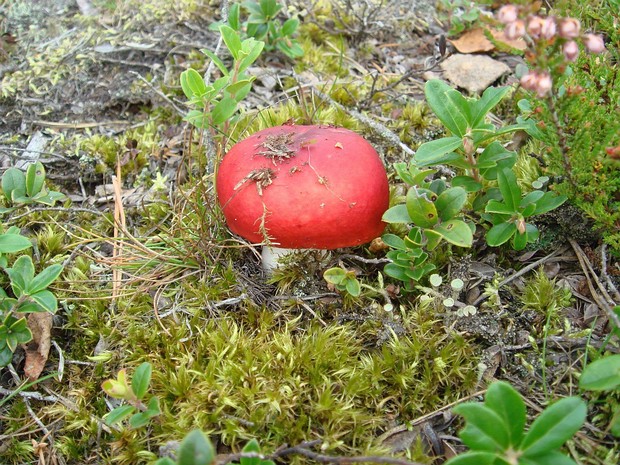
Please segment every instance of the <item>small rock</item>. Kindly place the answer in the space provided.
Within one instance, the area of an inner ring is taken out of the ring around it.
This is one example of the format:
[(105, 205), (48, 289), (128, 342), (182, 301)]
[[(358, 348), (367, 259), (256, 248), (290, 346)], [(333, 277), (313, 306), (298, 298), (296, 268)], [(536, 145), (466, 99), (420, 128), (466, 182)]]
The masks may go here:
[(441, 65), (447, 79), (457, 86), (472, 93), (479, 93), (483, 91), (487, 88), (500, 77), (510, 71), (510, 68), (505, 64), (484, 55), (473, 55), (455, 54), (446, 59)]

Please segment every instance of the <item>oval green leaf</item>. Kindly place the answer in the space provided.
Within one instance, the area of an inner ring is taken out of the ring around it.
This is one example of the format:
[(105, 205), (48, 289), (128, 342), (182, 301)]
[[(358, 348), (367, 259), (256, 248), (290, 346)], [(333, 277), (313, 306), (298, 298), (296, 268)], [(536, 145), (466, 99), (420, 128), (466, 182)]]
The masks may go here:
[(453, 220), (447, 221), (437, 225), (433, 228), (433, 231), (439, 234), (447, 241), (454, 245), (461, 247), (471, 247), (473, 240), (473, 235), (471, 229), (463, 220), (454, 219)]
[(584, 369), (579, 382), (579, 388), (596, 391), (611, 390), (620, 387), (620, 354), (617, 354), (604, 357), (591, 363)]
[(420, 195), (415, 187), (409, 189), (406, 198), (406, 208), (409, 216), (415, 225), (425, 228), (430, 228), (438, 222), (438, 216), (436, 208), (433, 202), (426, 198), (426, 194)]
[(569, 397), (563, 399), (548, 407), (540, 414), (532, 424), (522, 442), (521, 447), (524, 456), (531, 457), (560, 448), (569, 439), (579, 430), (585, 421), (587, 412), (587, 407), (585, 402), (577, 397)]

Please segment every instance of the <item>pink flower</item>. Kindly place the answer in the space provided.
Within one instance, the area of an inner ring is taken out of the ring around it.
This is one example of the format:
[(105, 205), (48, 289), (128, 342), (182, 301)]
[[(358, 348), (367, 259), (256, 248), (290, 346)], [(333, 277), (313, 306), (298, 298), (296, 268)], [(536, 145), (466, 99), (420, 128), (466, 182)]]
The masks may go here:
[(518, 10), (517, 6), (513, 5), (505, 5), (500, 8), (497, 14), (497, 19), (503, 24), (508, 24), (512, 23), (517, 20), (518, 16)]
[(534, 90), (536, 87), (538, 79), (537, 73), (531, 71), (521, 77), (520, 82), (521, 85), (524, 89), (529, 90)]
[(552, 88), (552, 78), (547, 72), (538, 74), (537, 88), (535, 89), (537, 96), (542, 98), (550, 92)]
[(522, 77), (520, 81), (521, 85), (524, 89), (529, 90), (536, 92), (537, 96), (542, 98), (550, 92), (552, 88), (552, 80), (550, 75), (546, 72), (541, 72), (529, 71), (526, 75)]
[(560, 37), (567, 39), (573, 39), (578, 37), (580, 32), (580, 23), (577, 19), (573, 18), (564, 18), (560, 20), (558, 27)]
[(570, 40), (570, 41), (565, 42), (563, 46), (563, 51), (565, 58), (569, 61), (574, 62), (577, 58), (579, 54), (579, 49), (577, 44), (574, 40)]
[(599, 35), (591, 34), (586, 34), (584, 41), (586, 47), (589, 52), (594, 53), (602, 53), (605, 49), (603, 38)]
[(549, 17), (542, 20), (541, 36), (546, 39), (550, 39), (554, 37), (557, 29), (555, 20), (553, 17)]
[(506, 25), (504, 32), (505, 37), (510, 40), (515, 40), (520, 38), (524, 36), (525, 32), (525, 24), (523, 20), (517, 20)]
[(536, 39), (540, 37), (543, 25), (543, 18), (537, 16), (533, 16), (529, 18), (527, 26), (527, 31), (532, 37)]

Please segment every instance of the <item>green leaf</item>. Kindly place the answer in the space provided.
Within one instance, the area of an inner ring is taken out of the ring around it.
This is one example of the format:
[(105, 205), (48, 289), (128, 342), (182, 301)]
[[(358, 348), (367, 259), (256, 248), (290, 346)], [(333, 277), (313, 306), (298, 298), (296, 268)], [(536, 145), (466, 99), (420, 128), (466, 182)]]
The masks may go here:
[(512, 242), (511, 243), (514, 250), (518, 251), (523, 250), (526, 246), (528, 242), (532, 242), (528, 236), (529, 236), (527, 232), (521, 233), (517, 232), (512, 238)]
[(63, 193), (52, 191), (46, 192), (44, 189), (32, 198), (32, 200), (38, 203), (43, 204), (49, 206), (54, 206), (55, 202), (63, 199), (66, 197)]
[(280, 10), (283, 7), (277, 3), (276, 0), (260, 0), (260, 7), (262, 12), (265, 17), (269, 18), (273, 18)]
[[(229, 93), (232, 96), (241, 91), (247, 86), (247, 87), (251, 87), (254, 78), (250, 78), (252, 79), (246, 79), (238, 81), (225, 87), (225, 91)], [(234, 100), (239, 101), (239, 98)]]
[(234, 3), (229, 7), (228, 18), (228, 25), (236, 31), (240, 31), (241, 26), (240, 19), (240, 6), (238, 3)]
[(157, 460), (154, 465), (178, 465), (177, 462), (176, 462), (171, 459), (167, 457), (165, 457)]
[(139, 428), (147, 425), (152, 417), (149, 413), (145, 412), (139, 412), (131, 416), (129, 420), (129, 426), (134, 429), (138, 429)]
[(22, 255), (14, 262), (12, 267), (5, 270), (9, 276), (14, 294), (18, 297), (22, 295), (34, 276), (34, 265), (30, 256)]
[(558, 207), (564, 203), (567, 199), (567, 197), (563, 195), (556, 195), (551, 192), (546, 192), (542, 198), (536, 202), (536, 208), (532, 215), (537, 215), (545, 213), (554, 209)]
[(55, 314), (58, 308), (57, 300), (53, 293), (48, 290), (43, 290), (29, 295), (30, 297), (46, 311), (50, 313)]
[(489, 87), (484, 92), (481, 98), (474, 102), (471, 106), (471, 126), (476, 127), (479, 123), (484, 121), (484, 119), (488, 112), (500, 102), (509, 90), (509, 87), (501, 87), (497, 88)]
[(389, 276), (393, 278), (404, 282), (408, 282), (411, 278), (406, 274), (406, 270), (404, 268), (393, 263), (387, 263), (384, 268), (384, 272)]
[(494, 200), (490, 200), (485, 208), (485, 213), (495, 213), (508, 215), (512, 215), (516, 213), (514, 209), (512, 209), (508, 206), (500, 201)]
[(63, 266), (60, 264), (55, 264), (46, 268), (42, 271), (29, 282), (26, 287), (25, 292), (29, 294), (33, 294), (45, 289), (54, 281), (56, 280), (63, 270)]
[(7, 346), (9, 345), (4, 345), (4, 347), (0, 348), (0, 368), (7, 366), (12, 360), (13, 355), (13, 351)]
[(160, 405), (159, 398), (155, 396), (154, 396), (149, 400), (147, 411), (151, 417), (157, 416), (157, 415), (161, 414), (161, 410)]
[(392, 207), (387, 210), (382, 216), (382, 220), (387, 223), (403, 223), (407, 224), (413, 222), (408, 212), (406, 204), (400, 204)]
[(523, 436), (526, 419), (526, 406), (520, 394), (508, 383), (501, 381), (497, 381), (490, 385), (485, 396), (485, 405), (490, 408), (502, 418), (504, 422), (508, 427), (509, 433), (510, 443), (513, 449), (517, 449)]
[(201, 75), (194, 69), (190, 68), (181, 73), (180, 80), (182, 89), (187, 98), (202, 97), (207, 91), (207, 87)]
[(434, 79), (427, 82), (425, 86), (425, 91), (426, 99), (430, 107), (445, 126), (456, 136), (460, 139), (467, 133), (470, 118), (469, 113), (468, 103), (460, 93), (441, 80)]
[(532, 424), (521, 444), (521, 449), (525, 457), (533, 457), (559, 448), (579, 430), (585, 421), (587, 412), (587, 407), (584, 401), (577, 397), (569, 397), (560, 400), (547, 408), (540, 414)]
[(620, 387), (620, 354), (606, 356), (587, 365), (582, 374), (579, 380), (579, 387), (582, 389), (597, 391), (612, 390)]
[(238, 33), (230, 27), (224, 24), (225, 25), (221, 25), (219, 29), (223, 40), (231, 54), (234, 59), (237, 60), (239, 59), (239, 53), (242, 49), (242, 45), (241, 40)]
[(452, 180), (452, 187), (461, 187), (465, 189), (465, 191), (470, 193), (479, 191), (483, 187), (481, 183), (474, 180), (472, 177), (463, 175), (464, 176), (455, 176)]
[(459, 432), (459, 436), (462, 440), (464, 444), (474, 450), (492, 452), (499, 452), (508, 448), (510, 444), (510, 440), (508, 427), (503, 418), (490, 408), (480, 403), (465, 403), (454, 407), (454, 412), (464, 417), (467, 422), (465, 427)]
[(486, 241), (489, 246), (496, 247), (503, 244), (509, 240), (517, 231), (516, 225), (512, 222), (505, 222), (496, 225), (491, 228), (486, 234)]
[(181, 443), (177, 455), (177, 462), (183, 465), (208, 465), (212, 464), (215, 458), (215, 451), (209, 439), (200, 430), (194, 430), (185, 437)]
[(440, 194), (435, 202), (435, 206), (441, 220), (446, 221), (452, 218), (459, 213), (467, 201), (467, 192), (462, 187), (453, 187), (448, 189)]
[(496, 462), (498, 455), (491, 452), (469, 451), (453, 457), (444, 464), (445, 465), (504, 465), (500, 462)]
[(228, 77), (229, 76), (229, 72), (227, 68), (221, 59), (213, 52), (207, 49), (201, 49), (202, 53), (203, 53), (209, 57), (222, 73), (224, 77)]
[(443, 163), (448, 163), (452, 161), (462, 159), (463, 157), (453, 151), (462, 146), (462, 139), (458, 137), (453, 136), (442, 138), (437, 140), (424, 143), (419, 147), (414, 156), (416, 165), (421, 167)]
[(29, 165), (26, 172), (26, 194), (31, 197), (32, 197), (40, 192), (44, 185), (45, 179), (45, 168), (41, 162), (36, 162), (36, 163)]
[[(546, 194), (542, 191), (537, 190), (530, 192), (521, 199), (519, 206), (522, 209), (531, 205), (532, 205), (538, 201)], [(526, 216), (530, 216), (531, 212), (530, 215), (523, 215)], [(532, 211), (534, 211), (535, 207)]]
[(295, 32), (299, 25), (299, 21), (295, 18), (290, 18), (282, 25), (281, 34), (284, 36), (289, 36), (295, 33)]
[(620, 437), (620, 409), (616, 405), (614, 412), (614, 414), (609, 426), (609, 429), (612, 435), (616, 437)]
[(361, 288), (359, 281), (356, 278), (352, 277), (348, 277), (346, 281), (346, 289), (349, 294), (354, 297), (360, 296)]
[(461, 247), (471, 247), (473, 242), (473, 235), (471, 229), (463, 220), (453, 219), (448, 221), (437, 224), (433, 229), (433, 231), (439, 234), (447, 241), (454, 245)]
[(12, 201), (16, 197), (23, 197), (26, 193), (26, 179), (24, 173), (20, 170), (16, 168), (9, 168), (4, 173), (1, 180), (1, 186), (7, 200)]
[(438, 221), (438, 216), (436, 208), (433, 202), (427, 198), (427, 193), (420, 194), (416, 188), (414, 186), (408, 190), (406, 198), (406, 208), (409, 216), (415, 225), (425, 228), (429, 228), (435, 225)]
[(132, 389), (134, 393), (138, 399), (142, 399), (146, 393), (148, 389), (150, 383), (152, 372), (152, 366), (149, 362), (144, 362), (136, 368), (132, 378), (131, 385)]
[(402, 238), (393, 234), (384, 234), (382, 237), (382, 241), (389, 246), (395, 249), (403, 250), (407, 250), (406, 249), (405, 243)]
[(519, 457), (519, 465), (576, 465), (576, 463), (570, 458), (558, 451), (551, 451), (532, 457)]
[[(253, 452), (254, 453), (260, 453), (260, 447), (256, 439), (253, 439), (247, 443), (242, 450), (242, 452), (247, 453)], [(258, 457), (240, 457), (240, 465), (260, 465), (262, 460)]]
[(105, 423), (109, 425), (113, 425), (122, 421), (131, 415), (135, 412), (135, 407), (128, 405), (123, 405), (114, 409), (103, 417)]
[(511, 166), (515, 163), (512, 162), (516, 160), (516, 153), (505, 149), (503, 145), (496, 141), (488, 145), (478, 157), (477, 159), (476, 166), (481, 170), (489, 170), (489, 169), (497, 166), (499, 161), (508, 160)]
[(256, 61), (264, 49), (265, 43), (251, 38), (243, 41), (242, 47), (245, 52), (244, 58), (240, 61), (238, 70), (240, 73), (244, 71)]
[(26, 249), (32, 246), (31, 241), (27, 238), (19, 234), (5, 233), (0, 236), (0, 254), (5, 253), (13, 253), (21, 251)]
[(347, 275), (347, 271), (341, 268), (337, 267), (333, 267), (325, 271), (323, 275), (324, 279), (329, 283), (336, 285), (341, 284), (345, 280)]
[(208, 117), (203, 110), (191, 110), (185, 115), (184, 119), (200, 129), (204, 129), (210, 126)]
[(515, 211), (521, 200), (521, 190), (518, 185), (514, 172), (509, 169), (503, 169), (498, 171), (498, 184), (505, 203), (512, 211)]
[(211, 117), (214, 124), (217, 125), (221, 124), (230, 119), (235, 112), (237, 108), (237, 102), (233, 98), (229, 97), (224, 97), (221, 101), (216, 104), (211, 113)]

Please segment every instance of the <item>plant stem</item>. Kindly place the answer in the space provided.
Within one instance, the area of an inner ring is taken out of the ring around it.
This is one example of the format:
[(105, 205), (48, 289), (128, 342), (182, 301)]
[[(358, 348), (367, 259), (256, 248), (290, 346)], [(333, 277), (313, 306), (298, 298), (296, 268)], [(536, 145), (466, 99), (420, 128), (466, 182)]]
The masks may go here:
[(550, 113), (551, 119), (558, 137), (558, 145), (562, 159), (563, 167), (567, 178), (572, 188), (576, 191), (577, 185), (573, 177), (572, 170), (572, 165), (568, 155), (569, 149), (567, 145), (567, 138), (559, 119), (558, 113), (554, 101), (553, 95), (549, 95), (546, 100)]

